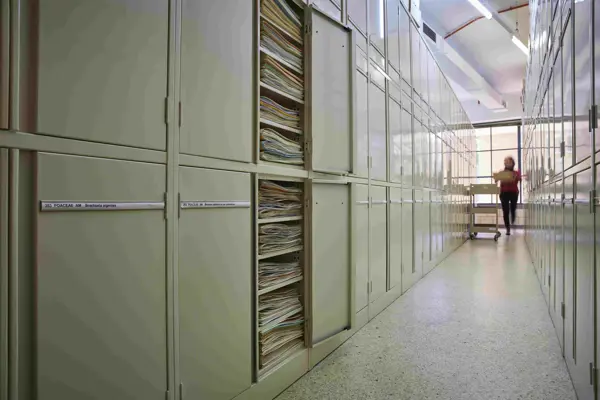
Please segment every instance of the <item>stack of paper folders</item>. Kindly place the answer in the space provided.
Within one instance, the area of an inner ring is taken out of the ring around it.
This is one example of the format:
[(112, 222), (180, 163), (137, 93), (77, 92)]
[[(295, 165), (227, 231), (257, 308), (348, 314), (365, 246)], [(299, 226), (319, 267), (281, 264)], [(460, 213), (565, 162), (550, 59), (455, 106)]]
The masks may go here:
[(294, 186), (284, 186), (268, 180), (260, 180), (259, 197), (259, 218), (266, 218), (285, 217), (298, 216), (302, 215), (302, 206), (303, 192), (301, 188)]
[(281, 32), (281, 31), (268, 21), (263, 19), (261, 23), (260, 43), (261, 47), (271, 52), (301, 72), (303, 68), (303, 58), (302, 49), (286, 38)]
[(303, 81), (302, 77), (294, 73), (290, 70), (286, 68), (270, 56), (266, 55), (263, 58), (260, 70), (260, 78), (262, 82), (282, 92), (299, 99), (303, 99), (304, 96)]
[(285, 224), (275, 223), (273, 224), (269, 224), (261, 225), (259, 229), (259, 254), (262, 255), (274, 252), (278, 252), (291, 249), (302, 244), (302, 228), (300, 224)]
[(285, 262), (277, 262), (261, 261), (258, 268), (259, 290), (267, 289), (296, 279), (302, 276), (302, 269), (299, 261)]
[(259, 297), (259, 305), (260, 359), (261, 369), (267, 368), (281, 361), (303, 346), (304, 321), (302, 305), (297, 287), (278, 289)]
[(266, 96), (260, 96), (260, 118), (285, 126), (296, 129), (300, 127), (300, 113), (298, 109), (293, 109), (287, 108)]
[(303, 158), (302, 144), (290, 139), (270, 128), (264, 128), (260, 130), (260, 158), (265, 161), (281, 163), (293, 165), (301, 165), (304, 163)]
[(292, 38), (302, 44), (302, 21), (300, 17), (286, 1), (287, 0), (261, 0), (261, 12), (264, 16), (283, 29)]

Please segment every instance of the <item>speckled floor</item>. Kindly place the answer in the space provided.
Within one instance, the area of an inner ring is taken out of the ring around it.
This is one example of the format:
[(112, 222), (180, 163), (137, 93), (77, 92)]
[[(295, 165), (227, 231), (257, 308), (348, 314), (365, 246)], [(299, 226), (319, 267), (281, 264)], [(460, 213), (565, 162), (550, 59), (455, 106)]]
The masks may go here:
[(522, 237), (517, 236), (507, 237), (503, 236), (497, 245), (491, 240), (481, 239), (464, 245), (319, 365), (279, 396), (277, 400), (333, 400), (370, 399), (419, 400), (423, 399), (468, 400), (514, 399), (567, 400), (576, 398), (540, 288)]

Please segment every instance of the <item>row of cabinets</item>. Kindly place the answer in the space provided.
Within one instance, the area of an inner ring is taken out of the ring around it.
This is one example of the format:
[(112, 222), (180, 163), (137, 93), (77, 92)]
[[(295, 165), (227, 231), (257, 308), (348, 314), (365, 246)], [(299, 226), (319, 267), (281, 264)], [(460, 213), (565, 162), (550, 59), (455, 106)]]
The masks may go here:
[[(0, 343), (10, 343), (10, 357), (0, 358), (1, 372), (16, 378), (2, 391), (19, 392), (19, 399), (77, 399), (83, 397), (121, 399), (163, 399), (173, 395), (176, 385), (190, 398), (230, 399), (257, 384), (253, 325), (258, 312), (251, 306), (255, 297), (253, 179), (250, 173), (183, 167), (179, 169), (180, 204), (174, 221), (165, 212), (170, 206), (163, 196), (167, 167), (162, 165), (0, 149), (0, 178), (2, 185), (0, 231), (1, 250)], [(305, 227), (310, 231), (309, 281), (305, 291), (308, 319), (305, 352), (340, 331), (351, 329), (352, 314), (358, 313), (395, 288), (404, 292), (465, 238), (466, 208), (459, 196), (444, 196), (440, 193), (354, 184), (308, 181), (311, 193)]]
[[(75, 139), (165, 151), (169, 125), (178, 125), (180, 153), (252, 163), (256, 137), (254, 115), (256, 77), (253, 10), (252, 2), (231, 0), (209, 5), (190, 1), (182, 1), (181, 52), (175, 60), (171, 44), (174, 22), (169, 4), (156, 0), (86, 2), (78, 0), (64, 0), (58, 4), (40, 3), (39, 7), (30, 6), (31, 0), (21, 0), (20, 24), (28, 30), (33, 20), (38, 22), (39, 39), (21, 35), (21, 46), (11, 53), (12, 58), (3, 59), (2, 74), (7, 74), (9, 62), (19, 59), (22, 80), (17, 85), (22, 104), (35, 104), (35, 107), (21, 108), (13, 105), (18, 116), (9, 128), (7, 119), (0, 121), (0, 127)], [(330, 105), (327, 100), (331, 91), (348, 98), (348, 103), (357, 102), (357, 139), (345, 128), (335, 143), (320, 133), (325, 129), (329, 135), (334, 122), (322, 116), (320, 126), (312, 127), (315, 164), (324, 164), (333, 155), (337, 164), (330, 168), (366, 176), (367, 157), (372, 156), (374, 173), (378, 180), (385, 180), (386, 166), (378, 163), (390, 155), (390, 174), (400, 174), (397, 134), (399, 130), (399, 93), (390, 109), (390, 133), (386, 135), (385, 95), (372, 90), (368, 99), (365, 76), (358, 74), (356, 91), (350, 92), (351, 77), (339, 75), (335, 87), (314, 78), (312, 103), (314, 110)], [(331, 64), (327, 51), (329, 41), (337, 43), (343, 27), (323, 21), (319, 36), (312, 35), (321, 45), (313, 45), (308, 61), (314, 66)], [(454, 98), (453, 111), (445, 113), (446, 123), (457, 134), (446, 140), (450, 148), (462, 153), (469, 124), (464, 115), (458, 118), (460, 107)], [(352, 143), (363, 141), (370, 136), (373, 151), (367, 155), (367, 142), (357, 148), (357, 162), (350, 167)], [(429, 117), (421, 115), (416, 106), (413, 112), (421, 123), (408, 127), (409, 134), (417, 136)], [(429, 102), (408, 88), (408, 98), (420, 104), (419, 110), (429, 110)], [(430, 60), (426, 70), (438, 71), (430, 77), (435, 86), (443, 80), (435, 63)], [(386, 87), (385, 64), (369, 73), (374, 82), (380, 75)], [(415, 31), (413, 47), (432, 58)], [(173, 78), (178, 78), (182, 91), (176, 100), (171, 86)], [(336, 67), (345, 68), (351, 59), (336, 58)], [(168, 74), (176, 60), (180, 65), (180, 75)], [(236, 26), (239, 38), (232, 41), (229, 26)], [(447, 87), (442, 105), (450, 104), (451, 90)], [(8, 108), (8, 101), (2, 101), (2, 116)], [(10, 27), (2, 26), (2, 32), (10, 34)], [(368, 127), (365, 116), (367, 111), (371, 119)], [(421, 71), (421, 64), (414, 64), (415, 71)], [(394, 86), (390, 84), (389, 92), (392, 99)], [(403, 6), (398, 5), (399, 13), (405, 13)], [(392, 70), (386, 76), (395, 79)], [(315, 23), (324, 19), (315, 17)]]
[(593, 188), (593, 175), (600, 173), (600, 166), (594, 168), (587, 168), (576, 174), (540, 187), (530, 195), (532, 200), (526, 207), (527, 240), (539, 278), (565, 359), (579, 399), (594, 399), (598, 380), (595, 342), (600, 336), (600, 331), (594, 322), (598, 304), (596, 271), (600, 257), (598, 252), (600, 248), (598, 240), (600, 223), (596, 217), (598, 200), (589, 196)]

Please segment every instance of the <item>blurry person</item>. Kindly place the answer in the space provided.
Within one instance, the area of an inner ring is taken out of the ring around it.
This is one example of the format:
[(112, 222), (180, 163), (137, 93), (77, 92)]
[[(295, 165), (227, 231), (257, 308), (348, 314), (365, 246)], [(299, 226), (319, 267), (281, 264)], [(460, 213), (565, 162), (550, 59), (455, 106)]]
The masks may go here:
[(514, 224), (516, 216), (516, 210), (519, 193), (518, 185), (521, 180), (521, 175), (519, 171), (515, 170), (515, 159), (511, 156), (507, 156), (504, 160), (504, 171), (498, 174), (496, 181), (500, 180), (500, 198), (502, 206), (504, 222), (507, 236), (511, 234), (511, 225)]

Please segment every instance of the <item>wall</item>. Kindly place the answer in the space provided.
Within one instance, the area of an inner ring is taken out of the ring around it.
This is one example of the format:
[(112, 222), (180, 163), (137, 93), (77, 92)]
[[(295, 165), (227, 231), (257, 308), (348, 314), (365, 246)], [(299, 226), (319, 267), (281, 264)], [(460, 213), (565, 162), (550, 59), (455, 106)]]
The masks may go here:
[[(0, 0), (0, 357), (0, 399), (233, 399), (271, 399), (309, 370), (418, 281), (465, 240), (467, 227), (465, 179), (474, 166), (472, 126), (400, 1), (319, 1), (313, 3), (228, 0), (216, 2), (144, 0)], [(277, 273), (277, 284), (269, 283), (270, 269)]]

